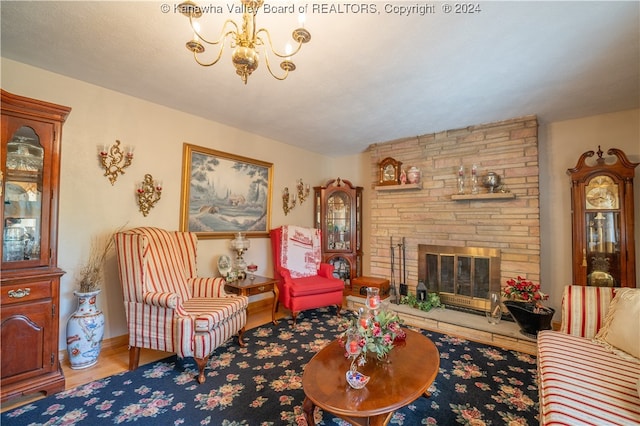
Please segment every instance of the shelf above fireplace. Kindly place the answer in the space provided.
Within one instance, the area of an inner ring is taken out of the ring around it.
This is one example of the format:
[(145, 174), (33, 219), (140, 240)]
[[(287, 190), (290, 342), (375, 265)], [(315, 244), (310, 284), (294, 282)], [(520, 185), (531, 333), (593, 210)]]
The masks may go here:
[(499, 192), (495, 193), (491, 193), (469, 194), (455, 194), (451, 196), (451, 199), (455, 201), (472, 200), (486, 200), (509, 199), (515, 199), (516, 197), (515, 193), (509, 192)]
[(422, 190), (422, 183), (421, 182), (417, 183), (412, 183), (414, 184), (409, 183), (405, 184), (389, 185), (380, 185), (376, 186), (376, 191), (385, 191), (389, 192), (394, 191), (399, 191)]

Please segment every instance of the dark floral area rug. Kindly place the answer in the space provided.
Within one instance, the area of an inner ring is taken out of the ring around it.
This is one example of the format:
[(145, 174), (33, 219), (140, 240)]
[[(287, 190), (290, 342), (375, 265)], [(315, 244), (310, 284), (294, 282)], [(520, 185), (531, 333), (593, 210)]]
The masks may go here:
[[(192, 359), (178, 360), (175, 356), (141, 367), (137, 370), (98, 380), (1, 414), (1, 425), (109, 425), (116, 424), (149, 425), (306, 425), (301, 406), (305, 395), (300, 381), (304, 367), (314, 354), (340, 334), (345, 315), (339, 320), (332, 309), (319, 309), (302, 313), (294, 329), (290, 320), (281, 320), (278, 326), (268, 325), (245, 332), (247, 345), (244, 349), (231, 341), (219, 348), (210, 361), (206, 382), (200, 386), (195, 380), (197, 369)], [(536, 382), (536, 359), (530, 355), (504, 350), (433, 332), (422, 331), (439, 348), (441, 361), (439, 374), (430, 389), (431, 398), (422, 397), (395, 413), (388, 424), (394, 425), (538, 425), (538, 400)], [(318, 425), (349, 425), (345, 421), (318, 409), (314, 415)]]

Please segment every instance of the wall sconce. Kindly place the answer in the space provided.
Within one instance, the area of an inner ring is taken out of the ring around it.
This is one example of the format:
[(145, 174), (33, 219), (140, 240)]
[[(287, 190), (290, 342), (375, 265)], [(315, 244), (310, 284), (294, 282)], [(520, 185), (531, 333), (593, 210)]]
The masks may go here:
[(296, 194), (290, 195), (288, 188), (289, 187), (285, 187), (283, 191), (282, 197), (283, 203), (283, 209), (285, 216), (295, 207), (296, 203)]
[(161, 198), (162, 185), (162, 181), (154, 180), (150, 174), (145, 174), (144, 180), (137, 185), (136, 192), (140, 212), (146, 217), (150, 211)]
[(104, 176), (107, 176), (113, 186), (119, 174), (125, 174), (124, 169), (131, 165), (133, 157), (134, 147), (127, 145), (123, 151), (120, 147), (120, 141), (116, 140), (115, 144), (109, 147), (106, 145), (98, 146), (98, 153), (101, 163), (101, 164), (105, 171)]
[(301, 204), (305, 201), (308, 196), (310, 192), (310, 188), (308, 184), (305, 186), (301, 178), (297, 181), (297, 186), (298, 198)]
[(301, 178), (297, 180), (296, 186), (297, 194), (290, 194), (288, 187), (284, 188), (282, 197), (283, 201), (283, 210), (286, 216), (296, 205), (298, 199), (300, 204), (301, 204), (306, 200), (310, 193), (310, 186), (304, 184)]

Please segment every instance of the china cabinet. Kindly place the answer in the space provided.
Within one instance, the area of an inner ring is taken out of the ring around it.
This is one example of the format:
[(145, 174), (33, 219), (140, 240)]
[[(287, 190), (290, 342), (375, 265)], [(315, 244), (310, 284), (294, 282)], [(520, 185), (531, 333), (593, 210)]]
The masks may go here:
[[(589, 151), (582, 154), (575, 167), (566, 171), (571, 178), (572, 226), (573, 238), (573, 283), (579, 285), (618, 287), (636, 287), (635, 268), (634, 216), (634, 204), (633, 183), (635, 168), (639, 163), (630, 162), (624, 152), (611, 147), (606, 154), (614, 157), (603, 157), (604, 152), (599, 147), (597, 152)], [(597, 154), (597, 158), (589, 164), (587, 160)]]
[(1, 148), (2, 205), (0, 212), (2, 216), (1, 277), (1, 320), (0, 333), (1, 371), (0, 388), (2, 400), (37, 392), (49, 394), (63, 390), (65, 384), (58, 357), (59, 325), (59, 282), (64, 272), (57, 267), (57, 237), (60, 149), (62, 124), (70, 112), (70, 108), (15, 95), (1, 90), (2, 143)]
[(356, 187), (349, 181), (338, 178), (329, 181), (323, 186), (314, 187), (314, 219), (315, 227), (321, 230), (322, 240), (322, 254), (323, 262), (334, 265), (334, 275), (344, 281), (346, 286), (350, 286), (352, 279), (361, 275), (362, 271), (362, 187)]

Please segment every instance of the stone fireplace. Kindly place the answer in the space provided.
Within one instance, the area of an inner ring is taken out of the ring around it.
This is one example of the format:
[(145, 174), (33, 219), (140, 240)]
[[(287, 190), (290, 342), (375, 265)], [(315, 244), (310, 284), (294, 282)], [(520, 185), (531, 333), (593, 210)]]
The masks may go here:
[[(391, 267), (392, 248), (388, 242), (405, 238), (406, 267), (406, 283), (410, 292), (415, 294), (419, 279), (424, 281), (427, 286), (433, 286), (433, 278), (426, 277), (424, 271), (440, 268), (439, 277), (443, 279), (443, 267), (448, 268), (446, 286), (440, 290), (447, 304), (455, 303), (476, 305), (481, 309), (487, 290), (499, 287), (509, 279), (519, 275), (540, 282), (540, 250), (538, 124), (535, 116), (527, 116), (504, 121), (473, 126), (376, 144), (369, 146), (371, 176), (368, 194), (371, 204), (369, 241), (364, 250), (369, 259), (370, 276), (392, 278)], [(474, 163), (480, 177), (490, 171), (498, 174), (512, 197), (496, 198), (488, 195), (486, 188), (480, 187), (480, 196), (457, 196), (457, 171), (462, 164), (468, 177)], [(416, 166), (422, 172), (419, 185), (378, 186), (378, 163), (388, 156), (402, 162), (403, 170)], [(446, 247), (454, 253), (436, 249), (426, 253), (439, 253), (439, 258), (427, 256), (419, 250), (420, 245)], [(490, 278), (488, 284), (480, 270), (490, 270)], [(458, 272), (458, 266), (468, 266), (467, 272)], [(471, 281), (466, 275), (474, 276), (476, 281)]]
[(438, 293), (442, 302), (448, 306), (483, 311), (487, 310), (487, 296), (490, 291), (500, 291), (500, 251), (496, 249), (469, 247), (457, 247), (441, 246), (418, 244), (418, 281), (424, 282), (428, 292)]

